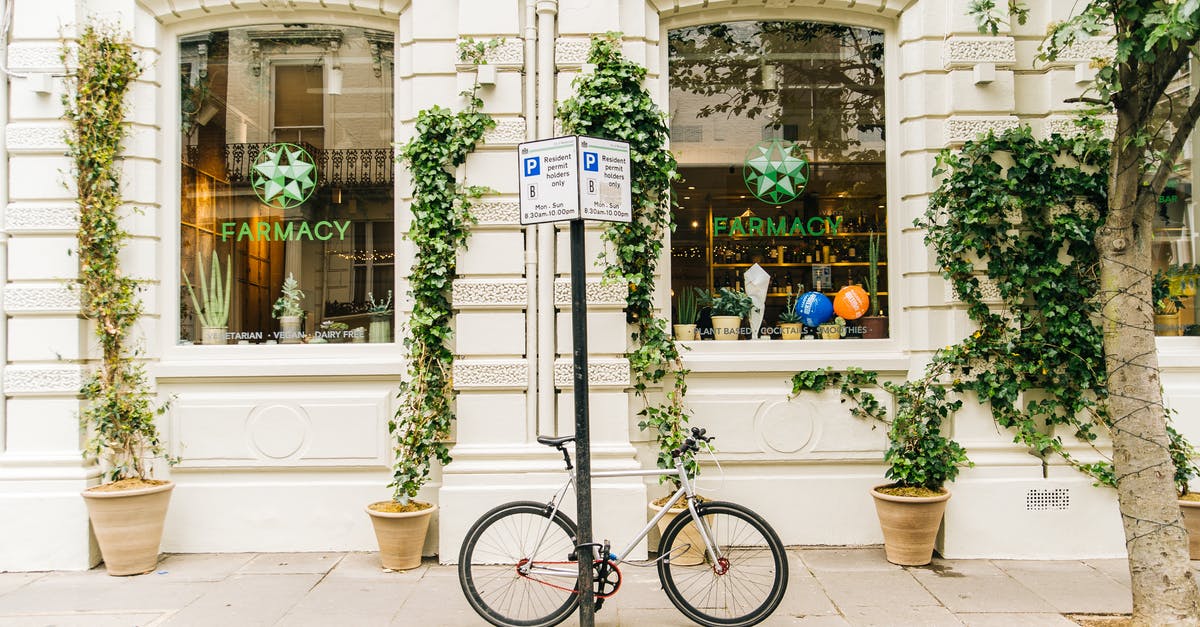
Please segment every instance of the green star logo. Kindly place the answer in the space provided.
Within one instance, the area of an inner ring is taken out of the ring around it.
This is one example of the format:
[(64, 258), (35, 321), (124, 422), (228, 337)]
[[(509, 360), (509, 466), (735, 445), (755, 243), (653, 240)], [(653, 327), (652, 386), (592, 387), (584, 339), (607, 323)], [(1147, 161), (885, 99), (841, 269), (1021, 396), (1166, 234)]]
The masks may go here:
[(302, 147), (289, 143), (277, 143), (263, 149), (252, 168), (252, 186), (257, 196), (266, 205), (284, 209), (297, 206), (308, 200), (316, 186), (316, 169), (314, 159)]
[(768, 140), (754, 145), (747, 152), (744, 167), (744, 180), (751, 193), (762, 201), (777, 204), (789, 202), (799, 196), (808, 182), (808, 162), (796, 146), (790, 142), (778, 140)]

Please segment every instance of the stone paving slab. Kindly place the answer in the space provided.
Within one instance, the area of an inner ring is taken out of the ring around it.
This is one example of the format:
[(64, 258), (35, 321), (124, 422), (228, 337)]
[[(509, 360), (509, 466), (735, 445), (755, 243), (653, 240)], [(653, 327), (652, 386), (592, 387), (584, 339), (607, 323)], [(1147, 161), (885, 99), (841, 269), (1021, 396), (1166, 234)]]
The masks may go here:
[[(482, 624), (459, 590), (456, 567), (438, 565), (430, 560), (409, 572), (384, 572), (375, 553), (266, 553), (262, 554), (166, 555), (154, 573), (135, 577), (111, 578), (100, 568), (84, 572), (0, 573), (0, 627), (216, 626), (220, 627), (267, 626), (474, 626)], [(938, 625), (1061, 627), (1074, 625), (1064, 613), (1097, 614), (1129, 611), (1128, 569), (1125, 560), (1052, 561), (936, 560), (926, 567), (900, 567), (887, 563), (880, 548), (809, 548), (789, 549), (789, 588), (779, 608), (763, 625), (803, 625), (820, 627)], [(622, 567), (623, 588), (596, 617), (598, 626), (688, 626), (693, 624), (676, 611), (661, 589), (655, 568)]]

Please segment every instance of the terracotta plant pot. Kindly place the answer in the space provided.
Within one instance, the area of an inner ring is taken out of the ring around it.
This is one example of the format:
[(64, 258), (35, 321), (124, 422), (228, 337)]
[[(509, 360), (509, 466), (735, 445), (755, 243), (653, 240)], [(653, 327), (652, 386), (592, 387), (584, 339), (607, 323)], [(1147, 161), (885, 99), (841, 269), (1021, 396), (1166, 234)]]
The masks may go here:
[(715, 340), (739, 340), (741, 325), (741, 318), (736, 316), (713, 316), (712, 318)]
[(696, 324), (676, 324), (674, 327), (675, 339), (682, 341), (689, 341), (697, 339), (696, 328)]
[(874, 498), (878, 517), (883, 533), (886, 557), (889, 562), (900, 565), (917, 566), (930, 563), (937, 535), (950, 493), (932, 497), (899, 497), (880, 493), (877, 489), (889, 486), (885, 484), (872, 488), (871, 494)]
[(379, 547), (382, 567), (389, 570), (407, 570), (418, 567), (421, 562), (422, 552), (431, 517), (439, 508), (435, 505), (421, 511), (396, 513), (376, 511), (368, 507), (366, 511), (370, 515)]
[(786, 340), (801, 340), (803, 336), (803, 325), (798, 322), (794, 323), (780, 323), (780, 331), (781, 339)]
[[(704, 563), (706, 549), (702, 538), (693, 524), (683, 530), (676, 538), (675, 545), (681, 549), (671, 551), (671, 563), (680, 566), (694, 566)], [(682, 509), (668, 513), (658, 521), (657, 526), (661, 537), (670, 523), (679, 515), (689, 516), (686, 509)], [(663, 508), (651, 502), (649, 506), (656, 516)], [(681, 542), (689, 545), (687, 549), (682, 549)]]
[(1155, 334), (1158, 336), (1181, 336), (1183, 332), (1182, 318), (1181, 312), (1177, 311), (1175, 313), (1167, 314), (1154, 314), (1155, 328)]
[(1189, 537), (1188, 543), (1191, 560), (1200, 560), (1200, 501), (1180, 500), (1179, 502)]
[(862, 336), (863, 339), (883, 339), (889, 337), (887, 317), (883, 316), (867, 316), (860, 319), (858, 322), (865, 330)]
[(174, 484), (170, 481), (161, 484), (126, 490), (96, 491), (95, 487), (82, 492), (88, 509), (89, 516), (108, 574), (115, 576), (137, 575), (153, 571), (157, 565), (163, 525)]

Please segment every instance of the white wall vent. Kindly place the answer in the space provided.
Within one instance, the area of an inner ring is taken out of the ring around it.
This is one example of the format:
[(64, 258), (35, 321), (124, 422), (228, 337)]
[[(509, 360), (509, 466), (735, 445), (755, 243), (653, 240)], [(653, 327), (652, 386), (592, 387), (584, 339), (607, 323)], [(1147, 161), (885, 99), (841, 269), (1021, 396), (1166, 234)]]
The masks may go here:
[(1070, 503), (1070, 490), (1066, 488), (1048, 489), (1049, 490), (1032, 489), (1028, 491), (1026, 499), (1026, 507), (1027, 511), (1042, 511), (1053, 510), (1064, 511), (1069, 509)]

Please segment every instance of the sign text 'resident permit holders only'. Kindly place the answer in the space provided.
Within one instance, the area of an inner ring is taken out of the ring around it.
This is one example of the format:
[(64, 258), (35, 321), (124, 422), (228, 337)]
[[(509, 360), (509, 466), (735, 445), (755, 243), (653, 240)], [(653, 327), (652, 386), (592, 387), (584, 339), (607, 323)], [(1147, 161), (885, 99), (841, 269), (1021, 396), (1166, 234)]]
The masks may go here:
[(520, 223), (524, 225), (580, 219), (625, 222), (632, 221), (630, 149), (628, 143), (583, 136), (567, 136), (519, 144), (518, 151), (520, 194)]

